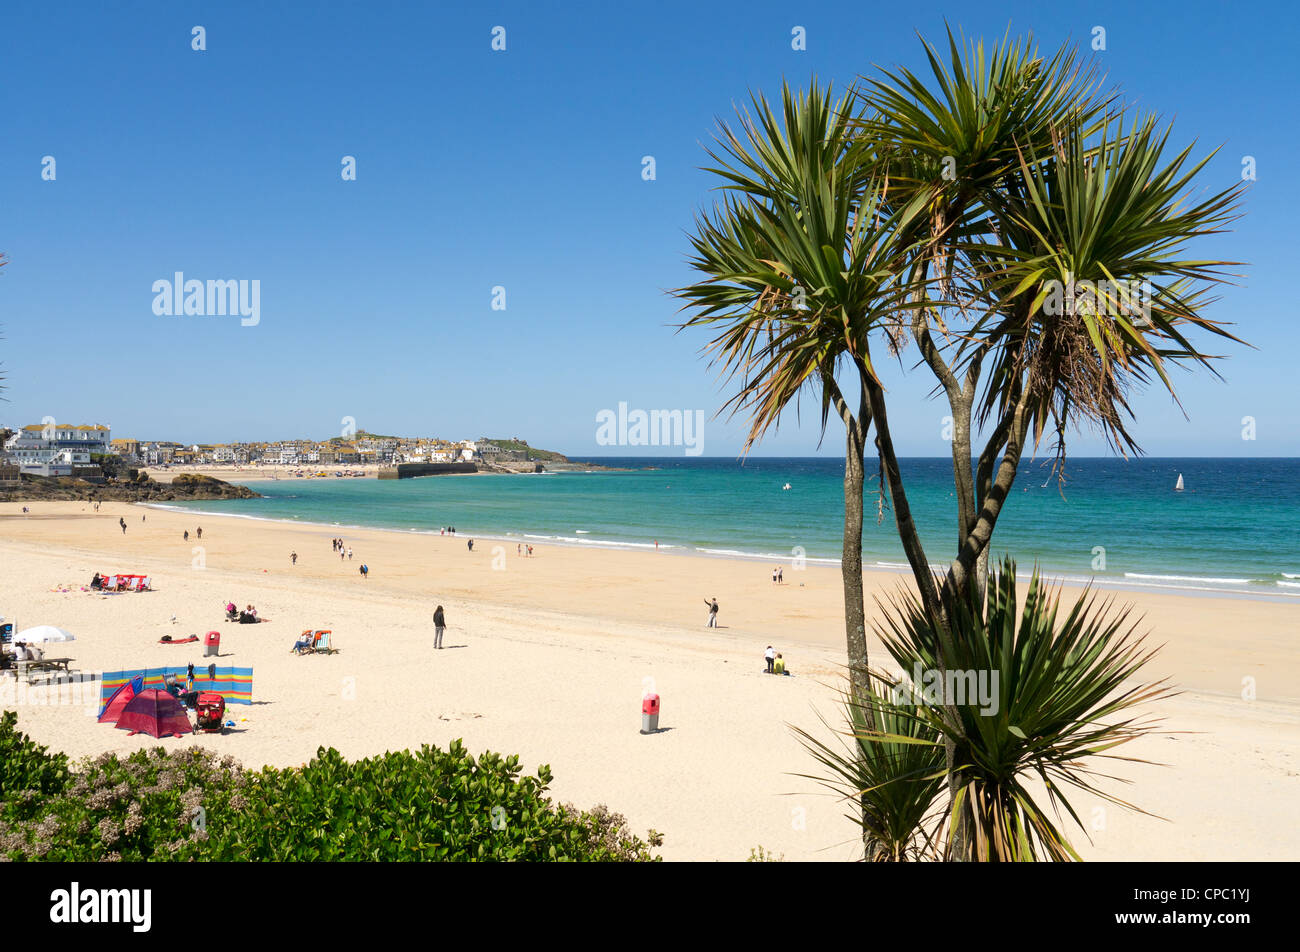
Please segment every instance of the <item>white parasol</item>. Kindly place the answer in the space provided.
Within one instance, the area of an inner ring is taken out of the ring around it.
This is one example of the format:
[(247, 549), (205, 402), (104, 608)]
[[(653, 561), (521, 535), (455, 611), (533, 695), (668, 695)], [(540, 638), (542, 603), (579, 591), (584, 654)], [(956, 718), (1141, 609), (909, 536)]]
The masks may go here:
[(68, 642), (76, 640), (74, 635), (67, 631), (53, 626), (43, 625), (26, 629), (16, 634), (13, 641), (24, 643), (43, 643)]

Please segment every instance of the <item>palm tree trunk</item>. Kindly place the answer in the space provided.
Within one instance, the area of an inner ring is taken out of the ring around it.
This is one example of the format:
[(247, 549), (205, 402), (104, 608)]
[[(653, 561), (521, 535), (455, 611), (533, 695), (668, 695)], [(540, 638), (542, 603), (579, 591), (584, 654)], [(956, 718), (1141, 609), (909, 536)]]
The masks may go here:
[[(868, 653), (865, 632), (865, 606), (862, 567), (863, 496), (865, 480), (863, 432), (857, 421), (850, 418), (845, 420), (847, 433), (844, 484), (844, 522), (841, 566), (845, 608), (846, 639), (852, 700), (866, 702), (870, 696)], [(871, 708), (867, 706), (863, 710), (871, 721)]]

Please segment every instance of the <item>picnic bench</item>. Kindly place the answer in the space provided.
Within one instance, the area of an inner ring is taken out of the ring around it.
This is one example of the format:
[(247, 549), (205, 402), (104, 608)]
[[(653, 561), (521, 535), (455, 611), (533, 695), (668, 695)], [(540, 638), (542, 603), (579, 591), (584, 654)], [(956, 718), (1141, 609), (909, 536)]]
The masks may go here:
[(69, 664), (75, 659), (67, 658), (46, 658), (39, 660), (20, 660), (14, 662), (18, 676), (30, 682), (32, 677), (44, 673), (52, 673), (61, 671), (70, 674)]

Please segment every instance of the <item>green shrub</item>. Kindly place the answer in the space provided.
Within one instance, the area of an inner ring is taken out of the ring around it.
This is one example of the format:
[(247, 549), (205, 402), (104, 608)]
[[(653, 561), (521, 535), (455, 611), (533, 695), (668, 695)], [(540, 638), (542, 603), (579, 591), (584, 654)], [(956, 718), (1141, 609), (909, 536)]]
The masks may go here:
[(425, 745), (417, 751), (400, 751), (349, 763), (336, 751), (323, 749), (303, 768), (265, 770), (253, 777), (247, 806), (229, 825), (209, 820), (210, 841), (202, 858), (224, 860), (253, 859), (305, 861), (358, 860), (591, 860), (650, 859), (648, 845), (625, 833), (620, 821), (611, 828), (608, 813), (584, 813), (554, 805), (543, 795), (552, 777), (548, 767), (540, 767), (536, 777), (520, 775), (518, 757), (486, 753), (474, 759), (457, 740), (445, 751)]
[(447, 751), (427, 746), (348, 763), (336, 750), (322, 748), (305, 767), (246, 772), (232, 759), (195, 748), (139, 751), (122, 760), (109, 753), (88, 761), (62, 794), (48, 798), (26, 823), (0, 809), (0, 854), (13, 859), (81, 860), (320, 861), (487, 861), (520, 860), (648, 861), (663, 838), (651, 831), (647, 842), (627, 833), (625, 819), (601, 806), (583, 813), (568, 805), (556, 806), (543, 795), (552, 777), (545, 765), (533, 776), (520, 776), (518, 757), (485, 753), (476, 759), (456, 740)]
[(9, 812), (21, 819), (28, 819), (44, 799), (63, 790), (69, 777), (66, 755), (60, 753), (50, 754), (46, 747), (36, 744), (26, 735), (16, 730), (17, 714), (7, 710), (0, 717), (0, 815)]

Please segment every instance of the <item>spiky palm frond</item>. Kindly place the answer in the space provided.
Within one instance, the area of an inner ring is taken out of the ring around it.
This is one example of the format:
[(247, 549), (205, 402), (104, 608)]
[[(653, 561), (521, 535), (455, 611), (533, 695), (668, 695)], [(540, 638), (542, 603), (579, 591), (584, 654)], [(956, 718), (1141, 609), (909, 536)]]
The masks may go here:
[(852, 808), (846, 816), (860, 826), (871, 851), (870, 860), (897, 862), (937, 857), (937, 833), (943, 819), (938, 800), (944, 786), (945, 753), (938, 733), (918, 712), (915, 704), (901, 703), (894, 694), (895, 684), (883, 675), (872, 675), (870, 694), (863, 698), (843, 697), (846, 730), (840, 731), (842, 743), (830, 744), (799, 728), (794, 729), (802, 744), (827, 771), (821, 775), (799, 775), (815, 780), (843, 798)]
[[(1098, 786), (1099, 780), (1123, 781), (1100, 771), (1097, 759), (1144, 760), (1118, 755), (1114, 749), (1155, 730), (1155, 720), (1135, 713), (1136, 706), (1172, 696), (1163, 681), (1150, 684), (1131, 683), (1154, 653), (1129, 620), (1129, 608), (1112, 614), (1110, 600), (1099, 604), (1094, 594), (1086, 591), (1060, 617), (1059, 594), (1046, 589), (1034, 571), (1022, 605), (1018, 605), (1014, 562), (1007, 560), (992, 574), (985, 606), (974, 595), (954, 615), (954, 654), (940, 662), (937, 636), (917, 598), (906, 591), (886, 605), (877, 631), (886, 649), (904, 671), (950, 672), (953, 681), (942, 685), (942, 697), (925, 692), (930, 685), (914, 685), (917, 713), (933, 730), (956, 741), (959, 794), (952, 811), (970, 810), (974, 858), (981, 861), (1071, 860), (1079, 858), (1054, 818), (1064, 811), (1082, 829), (1083, 823), (1064, 792), (1071, 787), (1133, 810), (1139, 809)], [(1029, 785), (1032, 779), (1045, 784), (1046, 805)], [(951, 721), (942, 702), (952, 700), (958, 721)], [(984, 696), (969, 696), (981, 679)]]
[(1214, 287), (1230, 279), (1233, 262), (1192, 258), (1185, 253), (1190, 240), (1222, 232), (1237, 216), (1242, 182), (1192, 202), (1194, 180), (1212, 156), (1194, 162), (1191, 145), (1167, 157), (1170, 130), (1151, 116), (1135, 118), (1126, 129), (1123, 114), (1108, 118), (1093, 137), (1076, 128), (1062, 130), (1048, 156), (1027, 151), (1019, 173), (1025, 199), (1015, 210), (999, 212), (1001, 243), (965, 246), (991, 308), (971, 332), (992, 347), (997, 356), (979, 408), (981, 419), (1004, 412), (1013, 395), (1003, 380), (1019, 379), (1030, 392), (1035, 440), (1050, 426), (1058, 430), (1075, 420), (1096, 426), (1120, 452), (1139, 449), (1128, 429), (1130, 392), (1157, 379), (1176, 398), (1168, 370), (1172, 362), (1190, 361), (1211, 369), (1212, 357), (1190, 339), (1192, 330), (1239, 342), (1224, 326), (1206, 315)]
[(690, 263), (704, 278), (676, 292), (693, 313), (682, 327), (717, 326), (721, 329), (705, 348), (727, 377), (738, 377), (739, 388), (726, 407), (751, 416), (747, 447), (772, 426), (805, 389), (820, 390), (823, 427), (830, 407), (828, 390), (842, 361), (852, 359), (871, 369), (870, 338), (908, 304), (909, 291), (889, 264), (898, 252), (892, 241), (913, 212), (905, 208), (884, 215), (878, 202), (879, 185), (850, 151), (855, 98), (851, 93), (837, 99), (814, 84), (806, 95), (783, 87), (780, 117), (762, 95), (753, 98), (752, 113), (741, 114), (738, 128), (722, 126), (718, 147), (710, 152), (727, 194), (714, 210), (697, 216)]

